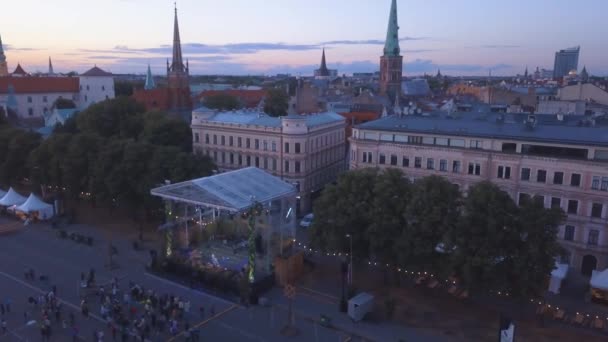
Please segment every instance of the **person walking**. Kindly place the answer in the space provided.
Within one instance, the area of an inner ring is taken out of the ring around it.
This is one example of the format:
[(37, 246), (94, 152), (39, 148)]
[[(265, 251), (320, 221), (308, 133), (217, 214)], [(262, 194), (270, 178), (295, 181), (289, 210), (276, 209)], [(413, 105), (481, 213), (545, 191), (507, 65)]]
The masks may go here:
[(5, 333), (7, 332), (7, 323), (5, 319), (3, 318), (2, 317), (1, 324), (2, 328), (2, 332)]
[(12, 302), (10, 298), (7, 297), (5, 301), (5, 307), (6, 313), (10, 313), (11, 311), (11, 302)]

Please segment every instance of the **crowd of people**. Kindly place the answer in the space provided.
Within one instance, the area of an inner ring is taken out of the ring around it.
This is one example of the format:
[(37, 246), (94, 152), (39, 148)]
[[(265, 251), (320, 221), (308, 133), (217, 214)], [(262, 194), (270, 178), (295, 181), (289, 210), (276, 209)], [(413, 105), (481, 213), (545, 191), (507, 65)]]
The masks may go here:
[[(83, 340), (79, 324), (92, 317), (91, 306), (99, 304), (99, 315), (93, 318), (104, 320), (103, 328), (93, 332), (93, 341), (164, 341), (170, 336), (179, 336), (181, 341), (200, 341), (200, 332), (189, 324), (191, 319), (205, 320), (205, 307), (199, 306), (198, 313), (194, 314), (191, 303), (178, 296), (167, 294), (161, 294), (130, 281), (122, 290), (118, 278), (114, 278), (106, 285), (95, 285), (95, 270), (90, 270), (87, 275), (81, 273), (80, 314), (74, 314), (74, 310), (69, 310), (67, 315), (63, 314), (63, 304), (57, 296), (57, 286), (48, 286), (48, 279), (44, 280), (49, 289), (48, 293), (27, 297), (28, 308), (23, 313), (24, 325), (37, 324), (40, 330), (42, 341), (49, 341), (59, 328), (62, 336), (70, 336), (74, 342)], [(2, 335), (7, 334), (5, 315), (11, 311), (10, 299), (5, 299), (0, 305)], [(36, 281), (35, 272), (29, 269), (24, 272), (25, 280)], [(215, 315), (215, 306), (211, 303), (208, 308), (210, 317)]]

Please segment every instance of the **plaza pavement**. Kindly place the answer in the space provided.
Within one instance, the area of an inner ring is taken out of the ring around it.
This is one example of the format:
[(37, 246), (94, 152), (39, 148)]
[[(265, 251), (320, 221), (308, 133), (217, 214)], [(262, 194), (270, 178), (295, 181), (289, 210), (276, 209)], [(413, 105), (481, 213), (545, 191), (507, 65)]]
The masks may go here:
[[(113, 258), (119, 267), (111, 270), (103, 266), (107, 263), (107, 235), (91, 227), (76, 225), (63, 227), (67, 232), (77, 231), (96, 238), (92, 247), (66, 239), (58, 239), (56, 231), (44, 224), (33, 224), (13, 233), (0, 236), (0, 300), (12, 299), (12, 311), (7, 317), (8, 329), (14, 333), (0, 335), (0, 341), (14, 341), (37, 340), (41, 337), (37, 325), (24, 326), (23, 312), (31, 309), (26, 298), (49, 290), (52, 285), (57, 286), (57, 295), (64, 303), (63, 317), (67, 317), (69, 310), (74, 310), (81, 341), (92, 341), (94, 331), (106, 327), (99, 316), (99, 304), (97, 298), (90, 300), (91, 319), (86, 320), (80, 315), (79, 308), (80, 301), (78, 284), (81, 272), (88, 272), (91, 268), (95, 268), (97, 284), (107, 283), (116, 276), (123, 290), (131, 280), (147, 289), (152, 289), (161, 294), (173, 294), (191, 302), (189, 324), (199, 329), (202, 341), (219, 340), (223, 342), (258, 341), (397, 341), (441, 341), (446, 339), (437, 335), (392, 324), (353, 323), (345, 314), (339, 312), (335, 298), (326, 295), (300, 289), (294, 301), (294, 322), (299, 331), (298, 336), (288, 337), (281, 335), (280, 330), (287, 322), (287, 301), (283, 296), (281, 289), (275, 288), (267, 296), (273, 305), (269, 307), (241, 307), (233, 302), (156, 277), (145, 272), (144, 265), (148, 260), (148, 251), (134, 251), (129, 240), (112, 238), (119, 254)], [(33, 268), (37, 275), (46, 274), (50, 278), (47, 284), (38, 280), (26, 281), (23, 274), (26, 268)], [(52, 341), (70, 341), (71, 331), (62, 331), (60, 325), (54, 324)], [(324, 328), (317, 323), (321, 313), (331, 317), (335, 328)], [(160, 335), (156, 340), (182, 341), (181, 335), (173, 339)], [(197, 310), (201, 305), (205, 307), (206, 317), (201, 318)], [(0, 225), (15, 222), (11, 219), (0, 218)], [(215, 307), (216, 317), (209, 317), (210, 306)], [(106, 328), (106, 342), (111, 340), (110, 333)]]

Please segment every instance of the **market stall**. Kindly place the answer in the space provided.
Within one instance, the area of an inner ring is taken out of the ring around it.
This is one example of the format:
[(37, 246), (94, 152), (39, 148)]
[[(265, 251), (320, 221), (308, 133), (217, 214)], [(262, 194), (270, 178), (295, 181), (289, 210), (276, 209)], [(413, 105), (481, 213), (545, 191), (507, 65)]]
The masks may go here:
[(17, 206), (23, 204), (28, 199), (15, 191), (14, 191), (12, 187), (11, 187), (7, 193), (1, 198), (0, 199), (0, 206), (9, 207)]
[(31, 217), (40, 220), (44, 220), (52, 218), (54, 215), (54, 210), (53, 205), (46, 203), (39, 199), (36, 195), (32, 193), (26, 201), (21, 205), (14, 209), (19, 212), (25, 213)]
[(603, 271), (593, 271), (590, 281), (591, 293), (591, 297), (592, 301), (604, 304), (608, 304), (608, 268)]

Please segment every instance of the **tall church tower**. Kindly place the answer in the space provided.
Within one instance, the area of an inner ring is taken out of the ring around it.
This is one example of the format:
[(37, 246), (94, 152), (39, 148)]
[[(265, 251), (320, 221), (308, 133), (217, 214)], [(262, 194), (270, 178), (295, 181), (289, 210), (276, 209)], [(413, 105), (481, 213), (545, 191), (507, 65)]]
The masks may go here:
[(188, 64), (184, 65), (182, 55), (177, 13), (177, 8), (175, 8), (172, 63), (170, 65), (167, 60), (167, 71), (169, 99), (169, 111), (174, 114), (178, 114), (191, 111), (192, 107), (189, 83), (189, 69)]
[(3, 48), (2, 43), (1, 36), (0, 38), (0, 76), (8, 76), (9, 74), (6, 59)]
[(386, 39), (384, 49), (384, 53), (380, 60), (380, 91), (382, 95), (386, 95), (392, 98), (401, 94), (402, 78), (402, 66), (403, 58), (400, 54), (399, 38), (398, 33), (399, 27), (398, 25), (396, 0), (392, 0)]

